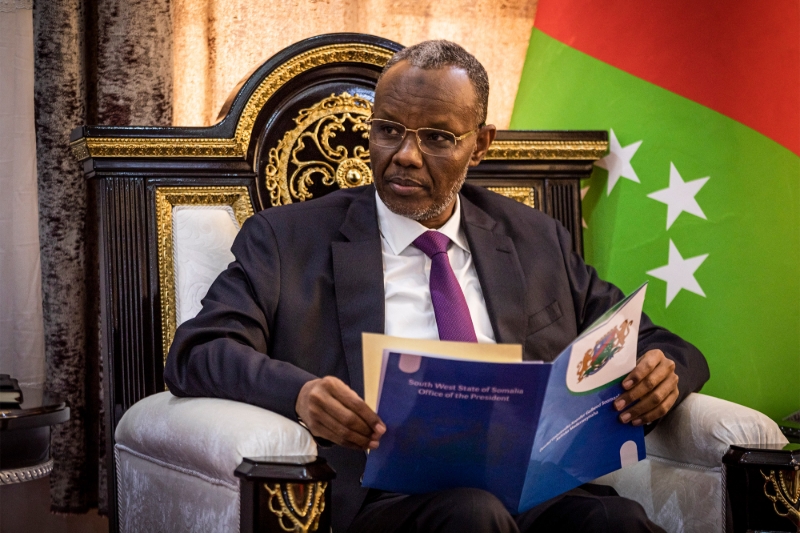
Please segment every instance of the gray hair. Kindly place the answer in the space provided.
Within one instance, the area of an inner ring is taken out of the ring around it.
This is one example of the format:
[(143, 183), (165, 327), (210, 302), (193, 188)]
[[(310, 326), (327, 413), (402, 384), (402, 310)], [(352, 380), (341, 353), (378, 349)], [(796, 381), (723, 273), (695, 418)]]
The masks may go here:
[(476, 94), (476, 103), (475, 110), (479, 125), (484, 124), (487, 117), (489, 90), (489, 81), (487, 72), (481, 63), (471, 54), (458, 44), (445, 40), (428, 40), (403, 49), (394, 54), (384, 67), (379, 79), (393, 66), (406, 59), (412, 66), (426, 70), (447, 67), (454, 67), (464, 70), (472, 84)]

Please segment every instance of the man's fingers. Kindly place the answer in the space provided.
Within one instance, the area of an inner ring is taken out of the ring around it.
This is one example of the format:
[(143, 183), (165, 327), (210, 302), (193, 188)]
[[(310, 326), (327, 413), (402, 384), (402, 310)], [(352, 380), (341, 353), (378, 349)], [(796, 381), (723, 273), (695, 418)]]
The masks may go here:
[(342, 426), (365, 437), (370, 437), (373, 432), (372, 428), (360, 417), (345, 406), (335, 397), (323, 392), (318, 394), (311, 393), (311, 400), (309, 404), (309, 413), (313, 419), (330, 418), (334, 420), (337, 426)]
[(376, 448), (381, 436), (385, 431), (385, 427), (375, 413), (343, 381), (331, 376), (307, 382), (302, 388), (296, 402), (296, 412), (315, 436), (325, 438), (341, 445), (361, 449)]
[(356, 399), (360, 400), (356, 394), (343, 383), (337, 379), (333, 381), (326, 378), (320, 386), (311, 391), (309, 395), (309, 405), (315, 407), (314, 415), (319, 409), (329, 414), (340, 423), (357, 432), (369, 437), (373, 432), (373, 428), (351, 407), (356, 404), (349, 394), (355, 395)]
[(669, 393), (668, 397), (661, 403), (653, 409), (631, 420), (632, 425), (641, 425), (650, 423), (664, 416), (670, 410), (677, 400), (680, 392), (676, 389)]
[(356, 432), (343, 425), (333, 417), (325, 412), (321, 412), (315, 419), (314, 426), (310, 428), (313, 434), (331, 441), (337, 444), (344, 446), (363, 450), (368, 448), (370, 444), (370, 437)]
[(666, 357), (661, 350), (650, 350), (638, 361), (634, 370), (623, 380), (623, 386), (626, 390), (613, 404), (618, 411), (624, 411), (619, 418), (621, 422), (637, 425), (649, 423), (663, 416), (671, 409), (678, 397), (678, 377), (675, 373), (675, 363)]
[(643, 378), (652, 372), (665, 357), (661, 350), (649, 350), (645, 355), (640, 358), (635, 367), (626, 378), (623, 382), (623, 388), (630, 390), (635, 384), (640, 382)]
[[(640, 377), (635, 377), (633, 381), (634, 383), (629, 390), (621, 395), (614, 403), (615, 407), (620, 411), (632, 403), (643, 397), (655, 388), (670, 375), (674, 375), (675, 364), (672, 360), (665, 358), (662, 353), (661, 358), (656, 366), (651, 368), (652, 360), (646, 361), (642, 366), (642, 368), (650, 369), (648, 373)], [(631, 378), (633, 372), (623, 381), (623, 387)], [(640, 369), (638, 364), (634, 372)]]
[(621, 396), (629, 404), (642, 398), (653, 390), (669, 376), (674, 374), (674, 364), (671, 360), (665, 359), (647, 375), (646, 375), (628, 391)]
[(347, 409), (356, 416), (369, 428), (370, 434), (374, 434), (379, 437), (385, 432), (386, 428), (376, 413), (351, 389), (345, 385), (345, 389), (337, 388), (334, 392), (335, 398)]
[[(678, 377), (673, 373), (668, 376), (630, 408), (620, 415), (620, 421), (624, 422), (641, 420), (645, 414), (654, 413), (660, 413), (656, 418), (665, 415), (674, 402), (674, 398), (670, 403), (670, 399), (674, 394), (677, 399), (677, 390)], [(649, 422), (653, 420), (646, 420), (644, 423)]]

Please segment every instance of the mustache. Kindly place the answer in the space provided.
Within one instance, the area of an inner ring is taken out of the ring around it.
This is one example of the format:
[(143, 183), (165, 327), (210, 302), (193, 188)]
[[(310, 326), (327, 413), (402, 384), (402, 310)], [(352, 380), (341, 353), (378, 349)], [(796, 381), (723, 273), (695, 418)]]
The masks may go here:
[(420, 186), (424, 187), (428, 186), (427, 180), (424, 180), (419, 178), (413, 177), (403, 173), (392, 173), (394, 174), (384, 176), (384, 182), (395, 182), (401, 185), (410, 186)]

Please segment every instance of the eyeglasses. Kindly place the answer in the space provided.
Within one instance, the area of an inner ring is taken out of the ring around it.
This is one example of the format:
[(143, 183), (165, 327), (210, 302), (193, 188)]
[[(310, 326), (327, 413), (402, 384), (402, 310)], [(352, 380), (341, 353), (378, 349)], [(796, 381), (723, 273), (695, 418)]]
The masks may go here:
[(454, 152), (458, 142), (477, 132), (480, 128), (468, 132), (460, 136), (447, 131), (433, 128), (425, 128), (411, 129), (397, 122), (369, 117), (367, 122), (370, 126), (369, 138), (371, 143), (386, 148), (398, 148), (409, 131), (415, 133), (420, 150), (429, 155), (439, 157), (450, 157)]

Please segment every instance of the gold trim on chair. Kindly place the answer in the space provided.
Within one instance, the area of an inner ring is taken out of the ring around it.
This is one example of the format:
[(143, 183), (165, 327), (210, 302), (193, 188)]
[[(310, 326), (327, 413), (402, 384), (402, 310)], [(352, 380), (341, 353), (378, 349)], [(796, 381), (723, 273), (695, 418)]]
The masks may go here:
[[(325, 493), (328, 483), (322, 481), (307, 484), (299, 483), (264, 483), (263, 487), (269, 495), (268, 508), (278, 519), (278, 523), (283, 531), (290, 533), (308, 533), (317, 531), (319, 527), (319, 521), (325, 509)], [(284, 520), (288, 519), (288, 525)]]
[(532, 187), (497, 187), (487, 186), (486, 188), (489, 190), (507, 197), (535, 209), (535, 189)]
[(295, 77), (313, 68), (332, 63), (360, 63), (383, 67), (393, 54), (391, 50), (368, 44), (336, 44), (313, 49), (292, 58), (279, 66), (264, 79), (246, 103), (238, 122), (234, 138), (230, 139), (164, 138), (82, 138), (72, 142), (71, 146), (74, 156), (80, 160), (92, 157), (144, 157), (148, 158), (177, 157), (244, 158), (258, 114), (268, 101), (278, 90)]
[(595, 160), (604, 156), (608, 149), (608, 141), (515, 141), (497, 140), (492, 143), (485, 157), (485, 160)]
[(248, 188), (244, 186), (233, 186), (231, 187), (157, 187), (155, 194), (156, 220), (157, 230), (159, 281), (161, 297), (161, 314), (163, 357), (165, 362), (177, 325), (176, 290), (173, 251), (173, 207), (182, 205), (203, 206), (230, 206), (233, 210), (236, 219), (240, 226), (254, 213)]
[(161, 157), (224, 158), (240, 157), (234, 139), (224, 139), (148, 138), (89, 138), (79, 139), (70, 143), (73, 154), (79, 161), (93, 157), (157, 158)]
[[(134, 157), (149, 158), (174, 157), (243, 158), (245, 153), (240, 150), (241, 146), (236, 139), (205, 139), (169, 138), (157, 139), (149, 138), (81, 138), (70, 144), (74, 156), (80, 161), (93, 157)], [(485, 160), (595, 160), (604, 156), (608, 149), (608, 141), (511, 141), (495, 140), (485, 156)], [(249, 143), (250, 134), (247, 137)]]
[[(785, 471), (781, 470), (777, 471), (771, 469), (769, 475), (765, 474), (763, 470), (759, 470), (765, 481), (763, 491), (764, 495), (772, 502), (774, 511), (777, 515), (788, 519), (800, 532), (800, 472), (795, 470)], [(768, 491), (771, 486), (773, 492)]]

